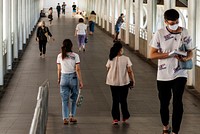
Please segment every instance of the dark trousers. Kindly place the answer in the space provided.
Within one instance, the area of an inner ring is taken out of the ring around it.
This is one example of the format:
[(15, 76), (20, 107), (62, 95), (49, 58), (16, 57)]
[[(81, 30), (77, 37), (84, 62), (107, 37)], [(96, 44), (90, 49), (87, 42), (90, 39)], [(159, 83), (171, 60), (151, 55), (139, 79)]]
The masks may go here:
[(128, 109), (127, 101), (128, 91), (129, 90), (127, 85), (125, 86), (110, 86), (112, 94), (112, 98), (113, 102), (112, 107), (112, 113), (111, 111), (112, 115), (114, 121), (116, 118), (119, 122), (120, 120), (120, 111), (119, 106), (121, 103), (121, 110), (123, 118), (124, 119), (128, 119), (130, 116)]
[(39, 47), (40, 53), (41, 53), (45, 54), (46, 52), (46, 45), (47, 41), (44, 41), (40, 40), (39, 43)]
[(162, 122), (164, 126), (167, 126), (169, 123), (169, 106), (170, 100), (173, 93), (173, 105), (172, 122), (172, 131), (177, 134), (180, 129), (181, 121), (182, 121), (183, 109), (182, 97), (184, 92), (185, 86), (187, 79), (187, 78), (182, 77), (169, 81), (157, 81), (158, 94), (160, 102), (160, 113)]

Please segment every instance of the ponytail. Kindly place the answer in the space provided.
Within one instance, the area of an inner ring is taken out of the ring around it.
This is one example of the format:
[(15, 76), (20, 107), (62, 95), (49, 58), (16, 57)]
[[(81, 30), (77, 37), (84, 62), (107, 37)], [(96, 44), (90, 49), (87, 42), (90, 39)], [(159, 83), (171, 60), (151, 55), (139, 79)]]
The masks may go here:
[(121, 42), (117, 41), (119, 42), (116, 42), (110, 50), (109, 59), (112, 60), (117, 56), (122, 47), (122, 46)]
[(72, 52), (72, 47), (73, 45), (70, 39), (65, 39), (63, 42), (63, 46), (61, 47), (62, 53), (62, 59), (66, 58), (68, 52)]

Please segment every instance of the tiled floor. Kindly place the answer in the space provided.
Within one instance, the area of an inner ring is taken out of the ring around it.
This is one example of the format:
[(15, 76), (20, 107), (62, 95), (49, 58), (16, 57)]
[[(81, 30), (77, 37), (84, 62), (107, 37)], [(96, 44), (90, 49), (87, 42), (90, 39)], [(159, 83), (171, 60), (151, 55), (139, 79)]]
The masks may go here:
[[(82, 106), (77, 109), (77, 114), (78, 124), (74, 125), (63, 125), (61, 114), (61, 103), (57, 81), (56, 58), (63, 40), (66, 38), (70, 38), (74, 44), (73, 50), (78, 53), (76, 39), (74, 36), (74, 32), (77, 22), (77, 18), (72, 18), (68, 13), (67, 17), (62, 15), (60, 19), (54, 18), (52, 26), (49, 26), (47, 18), (45, 20), (56, 41), (54, 42), (49, 42), (47, 46), (47, 53), (45, 59), (40, 58), (39, 55), (38, 45), (35, 41), (35, 36), (33, 36), (29, 44), (7, 89), (6, 93), (0, 103), (0, 134), (28, 134), (36, 102), (36, 99), (39, 85), (48, 78), (50, 82), (49, 107), (49, 116), (47, 126), (47, 134), (161, 134), (162, 127), (159, 114), (159, 102), (157, 97), (156, 82), (156, 70), (147, 63), (139, 58), (132, 52), (125, 48), (125, 54), (131, 58), (136, 79), (136, 88), (129, 92), (128, 101), (131, 117), (129, 121), (131, 125), (127, 126), (120, 125), (114, 128), (111, 124), (112, 120), (110, 111), (111, 109), (111, 99), (110, 88), (105, 84), (106, 72), (105, 65), (107, 61), (110, 47), (112, 46), (112, 38), (97, 28), (95, 29), (95, 33), (93, 36), (89, 36), (89, 41), (87, 45), (86, 52), (80, 52), (82, 74), (84, 83), (84, 88), (82, 92), (84, 96), (84, 102)], [(185, 110), (180, 134), (200, 134), (200, 101), (192, 95), (185, 91), (184, 98), (184, 106)]]

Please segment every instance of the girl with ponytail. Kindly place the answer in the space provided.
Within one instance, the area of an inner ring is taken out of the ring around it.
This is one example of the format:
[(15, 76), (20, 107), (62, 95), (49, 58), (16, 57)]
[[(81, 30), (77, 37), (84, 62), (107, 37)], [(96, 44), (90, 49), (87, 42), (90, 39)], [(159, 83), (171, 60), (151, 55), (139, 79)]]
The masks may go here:
[[(60, 92), (62, 103), (62, 112), (63, 122), (65, 125), (69, 123), (70, 122), (75, 123), (78, 121), (75, 119), (76, 111), (76, 101), (78, 96), (79, 90), (83, 88), (83, 84), (82, 79), (80, 67), (80, 60), (79, 55), (73, 52), (72, 49), (73, 45), (70, 39), (65, 39), (63, 42), (63, 46), (61, 47), (61, 51), (62, 51), (57, 57), (57, 63), (58, 83), (60, 86)], [(78, 89), (78, 82), (79, 83), (79, 87)], [(71, 110), (68, 109), (71, 108)], [(68, 112), (71, 111), (71, 113)], [(70, 99), (70, 103), (69, 101)]]

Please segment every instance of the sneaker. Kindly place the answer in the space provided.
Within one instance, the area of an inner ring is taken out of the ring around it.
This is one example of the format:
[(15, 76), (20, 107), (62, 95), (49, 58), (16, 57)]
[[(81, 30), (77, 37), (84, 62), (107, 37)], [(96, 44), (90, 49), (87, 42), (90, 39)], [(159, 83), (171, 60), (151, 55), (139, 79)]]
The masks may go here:
[(64, 125), (66, 125), (70, 122), (66, 119), (63, 120)]
[(72, 123), (77, 123), (77, 119), (76, 119), (72, 117), (71, 117), (69, 121)]
[(83, 48), (84, 53), (85, 52), (85, 48)]
[(42, 53), (40, 51), (40, 56), (42, 56)]
[(116, 120), (113, 120), (112, 124), (114, 125), (118, 125), (118, 120), (114, 119)]
[(128, 125), (130, 123), (126, 122), (129, 120), (127, 119), (123, 119), (122, 122), (123, 125)]

